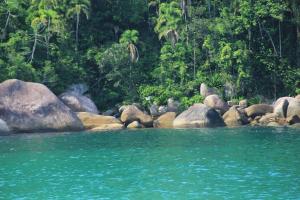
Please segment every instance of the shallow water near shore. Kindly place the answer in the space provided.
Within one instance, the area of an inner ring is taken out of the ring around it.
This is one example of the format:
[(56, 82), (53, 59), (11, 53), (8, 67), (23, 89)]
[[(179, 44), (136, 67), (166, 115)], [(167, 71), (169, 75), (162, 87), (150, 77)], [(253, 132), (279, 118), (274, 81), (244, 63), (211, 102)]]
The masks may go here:
[(163, 130), (155, 129), (129, 130), (95, 133), (77, 133), (16, 135), (0, 137), (0, 199), (285, 199), (300, 199), (300, 129), (276, 128), (254, 128), (244, 127), (233, 129), (226, 128), (204, 129), (183, 129), (179, 130), (171, 129)]

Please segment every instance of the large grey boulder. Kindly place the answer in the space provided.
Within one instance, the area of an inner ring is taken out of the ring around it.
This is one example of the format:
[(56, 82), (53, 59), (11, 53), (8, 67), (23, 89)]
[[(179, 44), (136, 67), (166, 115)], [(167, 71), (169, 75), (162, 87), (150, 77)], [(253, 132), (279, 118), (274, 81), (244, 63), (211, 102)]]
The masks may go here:
[(282, 97), (280, 98), (274, 103), (273, 108), (274, 106), (274, 110), (273, 112), (278, 115), (278, 117), (286, 118), (288, 106), (290, 101), (294, 99), (295, 98), (289, 97)]
[(0, 121), (0, 136), (1, 134), (5, 134), (9, 132), (10, 132), (10, 130), (6, 123), (7, 122), (4, 122), (1, 118)]
[(285, 117), (292, 117), (296, 115), (299, 117), (300, 117), (300, 99), (296, 99), (296, 98), (292, 100), (289, 103), (287, 111), (287, 116)]
[(0, 84), (0, 118), (6, 122), (11, 131), (16, 132), (64, 131), (83, 130), (83, 125), (74, 112), (57, 98), (46, 86), (38, 83), (26, 82), (14, 79), (12, 80), (8, 80)]
[(62, 93), (59, 97), (63, 103), (72, 109), (72, 111), (77, 112), (88, 112), (96, 114), (100, 113), (99, 112), (96, 106), (92, 100), (89, 97), (85, 96), (84, 95), (74, 91), (67, 91), (69, 92)]
[(209, 127), (213, 127), (224, 126), (225, 125), (223, 120), (219, 114), (216, 110), (207, 106), (203, 104), (194, 104), (194, 105), (190, 107), (185, 111), (178, 116), (176, 118), (173, 123), (173, 127), (176, 128), (196, 128)]
[(221, 114), (225, 113), (229, 108), (228, 104), (223, 101), (218, 95), (211, 95), (207, 96), (204, 100), (204, 104), (219, 111), (220, 111)]

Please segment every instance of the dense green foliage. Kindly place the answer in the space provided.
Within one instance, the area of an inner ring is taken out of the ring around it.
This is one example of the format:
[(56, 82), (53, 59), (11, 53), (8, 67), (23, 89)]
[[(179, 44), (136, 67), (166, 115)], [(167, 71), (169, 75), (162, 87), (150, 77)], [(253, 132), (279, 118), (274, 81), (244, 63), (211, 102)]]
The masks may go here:
[[(145, 104), (155, 101), (163, 105), (170, 96), (182, 101), (185, 106), (203, 100), (199, 94), (199, 85), (203, 82), (220, 90), (227, 99), (249, 98), (260, 94), (270, 99), (285, 95), (293, 95), (300, 92), (300, 4), (297, 0), (148, 0), (75, 0), (0, 0), (0, 81), (11, 78), (16, 78), (44, 83), (56, 93), (64, 91), (69, 84), (83, 82), (89, 85), (91, 95), (101, 109), (123, 102), (141, 101)], [(231, 93), (224, 91), (227, 86), (232, 89)], [(149, 101), (148, 95), (153, 97)]]

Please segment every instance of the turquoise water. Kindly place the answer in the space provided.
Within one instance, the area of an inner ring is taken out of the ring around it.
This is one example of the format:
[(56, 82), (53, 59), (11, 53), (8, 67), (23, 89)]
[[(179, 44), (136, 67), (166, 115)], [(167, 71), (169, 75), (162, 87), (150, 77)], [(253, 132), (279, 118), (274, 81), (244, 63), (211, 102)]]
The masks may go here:
[(249, 128), (230, 129), (222, 128), (215, 129), (181, 130), (160, 130), (148, 129), (133, 131), (125, 131), (97, 133), (47, 134), (7, 136), (0, 137), (0, 199), (135, 199), (273, 199), (300, 199), (300, 131), (295, 129)]

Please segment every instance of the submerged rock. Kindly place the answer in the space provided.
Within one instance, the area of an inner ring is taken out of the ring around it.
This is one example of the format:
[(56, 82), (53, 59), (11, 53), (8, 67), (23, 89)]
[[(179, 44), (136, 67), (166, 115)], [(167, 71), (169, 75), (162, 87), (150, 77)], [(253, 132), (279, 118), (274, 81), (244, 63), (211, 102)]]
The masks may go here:
[(257, 116), (261, 116), (267, 113), (273, 113), (273, 106), (271, 106), (267, 104), (257, 104), (253, 105), (245, 109), (245, 111), (247, 115), (248, 116), (254, 118)]
[(218, 95), (210, 95), (205, 98), (204, 103), (205, 105), (215, 109), (219, 111), (220, 111), (221, 114), (225, 113), (229, 108), (228, 104), (223, 101)]
[(192, 106), (187, 110), (182, 113), (178, 116), (176, 118), (173, 123), (174, 128), (193, 128), (212, 127), (223, 126), (225, 125), (223, 120), (219, 114), (216, 110), (207, 106), (203, 104), (195, 104)]
[(11, 131), (18, 132), (65, 131), (82, 130), (84, 127), (74, 112), (62, 102), (45, 86), (38, 83), (26, 82), (14, 79), (0, 83), (0, 118), (6, 122)]
[[(289, 127), (300, 129), (300, 123), (297, 123), (292, 125)], [(299, 133), (300, 133), (300, 132), (299, 131)]]
[(92, 100), (86, 96), (80, 94), (75, 92), (65, 92), (59, 96), (60, 98), (63, 102), (65, 104), (73, 110), (71, 111), (78, 112), (88, 112), (96, 114), (100, 113), (99, 112), (96, 106)]
[(248, 123), (248, 121), (247, 117), (243, 111), (239, 110), (237, 106), (234, 106), (230, 108), (223, 116), (224, 121), (226, 125), (231, 127), (240, 126)]
[(118, 124), (105, 124), (101, 125), (92, 129), (88, 130), (90, 131), (94, 131), (93, 132), (97, 131), (112, 130), (116, 130), (123, 129), (124, 127), (124, 125)]
[(77, 113), (77, 115), (82, 122), (86, 130), (103, 130), (116, 129), (120, 129), (124, 128), (124, 126), (121, 122), (121, 121), (114, 117), (110, 116), (99, 115), (91, 113), (85, 112), (81, 112)]
[(156, 120), (154, 121), (153, 126), (156, 128), (172, 128), (173, 126), (173, 121), (174, 121), (176, 117), (176, 113), (174, 112), (168, 112), (162, 115)]
[(151, 116), (144, 113), (135, 106), (133, 105), (129, 106), (127, 106), (124, 110), (121, 115), (121, 121), (127, 124), (131, 123), (132, 122), (137, 121), (144, 125), (144, 126), (148, 127), (152, 127), (153, 125), (153, 120)]

